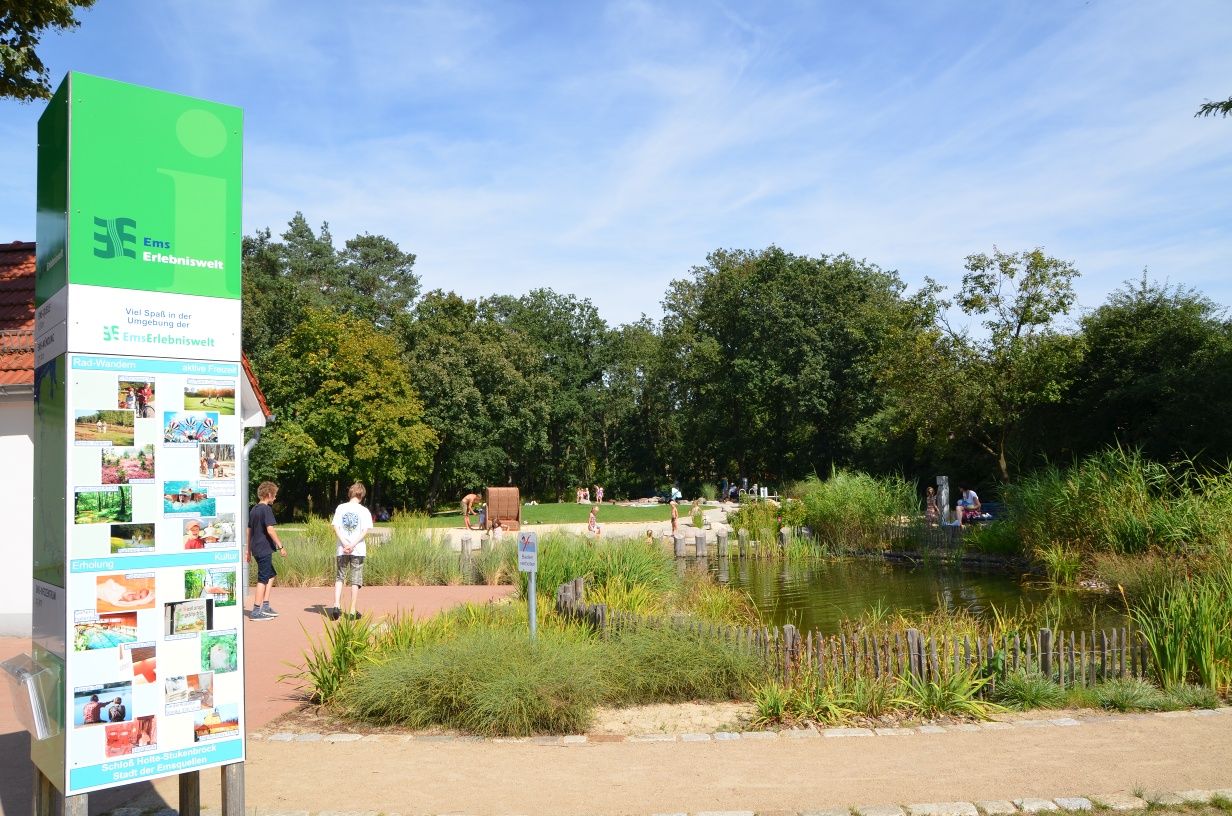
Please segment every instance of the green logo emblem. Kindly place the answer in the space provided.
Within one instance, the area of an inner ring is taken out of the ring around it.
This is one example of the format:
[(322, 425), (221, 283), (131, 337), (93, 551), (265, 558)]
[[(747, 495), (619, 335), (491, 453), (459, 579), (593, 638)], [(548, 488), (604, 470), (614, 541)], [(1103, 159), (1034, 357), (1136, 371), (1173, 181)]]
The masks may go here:
[(92, 251), (95, 257), (106, 259), (114, 258), (120, 256), (131, 258), (136, 258), (136, 251), (128, 247), (138, 241), (132, 230), (136, 228), (136, 222), (133, 218), (121, 217), (109, 220), (95, 216), (93, 220), (96, 228), (102, 232), (96, 231), (93, 237), (96, 244)]

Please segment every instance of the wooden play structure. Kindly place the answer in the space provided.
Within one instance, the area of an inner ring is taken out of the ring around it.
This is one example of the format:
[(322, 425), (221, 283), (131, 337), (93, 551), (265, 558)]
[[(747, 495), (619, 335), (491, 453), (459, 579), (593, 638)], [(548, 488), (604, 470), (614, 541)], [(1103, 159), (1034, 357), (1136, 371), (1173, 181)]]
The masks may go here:
[(498, 519), (503, 530), (517, 532), (520, 528), (520, 490), (516, 487), (488, 487), (486, 491), (486, 512), (485, 527), (490, 530)]

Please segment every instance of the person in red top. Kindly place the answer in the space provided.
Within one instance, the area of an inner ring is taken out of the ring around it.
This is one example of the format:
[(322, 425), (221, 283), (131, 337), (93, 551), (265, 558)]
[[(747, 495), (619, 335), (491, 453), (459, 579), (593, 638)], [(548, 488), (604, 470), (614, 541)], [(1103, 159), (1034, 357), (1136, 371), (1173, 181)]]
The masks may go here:
[(201, 534), (201, 526), (199, 522), (194, 521), (188, 525), (187, 534), (185, 538), (184, 547), (186, 550), (205, 549), (205, 542)]
[(85, 704), (83, 708), (83, 724), (102, 723), (101, 713), (102, 705), (99, 701), (98, 695), (95, 694), (90, 696), (90, 701)]

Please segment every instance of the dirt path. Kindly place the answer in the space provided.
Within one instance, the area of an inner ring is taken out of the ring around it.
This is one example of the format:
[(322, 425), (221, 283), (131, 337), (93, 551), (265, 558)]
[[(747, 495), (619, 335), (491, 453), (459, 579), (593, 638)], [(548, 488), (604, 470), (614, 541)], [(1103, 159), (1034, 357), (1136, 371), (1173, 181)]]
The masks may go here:
[[(1073, 726), (885, 737), (789, 739), (654, 743), (630, 742), (575, 745), (411, 740), (389, 737), (351, 742), (251, 742), (247, 771), (248, 805), (273, 810), (365, 810), (419, 814), (643, 814), (716, 810), (793, 810), (881, 802), (913, 802), (1050, 797), (1133, 790), (1160, 791), (1232, 787), (1232, 715), (1204, 717), (1109, 718)], [(216, 784), (203, 785), (206, 805), (218, 805)], [(172, 785), (161, 781), (155, 786), (170, 798)]]

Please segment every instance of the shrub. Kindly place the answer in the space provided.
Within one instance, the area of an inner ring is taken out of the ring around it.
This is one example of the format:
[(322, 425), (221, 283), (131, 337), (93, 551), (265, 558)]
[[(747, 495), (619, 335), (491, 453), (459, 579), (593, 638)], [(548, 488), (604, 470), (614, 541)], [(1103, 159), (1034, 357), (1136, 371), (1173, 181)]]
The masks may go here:
[(703, 482), (700, 487), (699, 492), (701, 497), (706, 501), (715, 501), (718, 497), (718, 488), (715, 484), (708, 482)]
[(749, 692), (754, 708), (754, 714), (750, 723), (755, 726), (764, 726), (776, 724), (784, 721), (788, 714), (790, 702), (792, 697), (792, 690), (787, 686), (774, 679), (768, 679), (762, 683), (751, 687)]
[(1165, 689), (1191, 681), (1216, 691), (1223, 691), (1232, 686), (1232, 561), (1217, 566), (1213, 563), (1203, 572), (1188, 578), (1173, 580), (1150, 594), (1133, 600), (1129, 613), (1146, 641), (1157, 678)]
[(1182, 709), (1194, 708), (1213, 709), (1221, 706), (1221, 700), (1218, 694), (1211, 689), (1203, 686), (1188, 684), (1181, 684), (1165, 691), (1164, 693), (1171, 708)]
[(915, 712), (924, 717), (947, 715), (967, 716), (983, 720), (988, 719), (990, 714), (1000, 709), (1000, 705), (980, 699), (979, 695), (990, 679), (983, 677), (977, 677), (971, 670), (952, 673), (938, 680), (927, 680), (908, 674), (900, 678), (899, 694), (893, 700), (894, 704)]
[(993, 694), (993, 700), (1010, 708), (1021, 710), (1040, 709), (1052, 709), (1064, 707), (1067, 701), (1067, 694), (1063, 688), (1038, 673), (1021, 671), (1010, 673), (998, 681)]
[(1066, 545), (1054, 542), (1039, 546), (1035, 551), (1036, 558), (1042, 565), (1050, 581), (1059, 585), (1071, 585), (1076, 583), (1080, 575), (1082, 567), (1082, 559), (1080, 554)]
[(757, 542), (763, 547), (776, 544), (781, 526), (778, 504), (767, 501), (744, 501), (737, 510), (728, 514), (728, 524), (735, 530), (747, 530), (751, 540)]
[(373, 634), (369, 620), (365, 618), (355, 620), (345, 617), (334, 622), (326, 621), (323, 634), (319, 640), (308, 636), (310, 648), (304, 653), (305, 663), (298, 672), (285, 676), (300, 680), (307, 689), (311, 700), (318, 703), (325, 703), (331, 700), (342, 685), (357, 671), (368, 662), (372, 654)]

